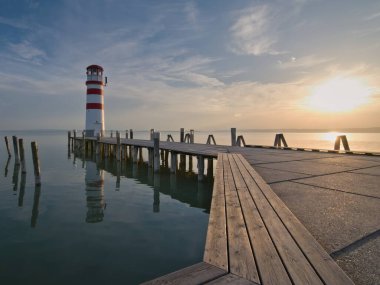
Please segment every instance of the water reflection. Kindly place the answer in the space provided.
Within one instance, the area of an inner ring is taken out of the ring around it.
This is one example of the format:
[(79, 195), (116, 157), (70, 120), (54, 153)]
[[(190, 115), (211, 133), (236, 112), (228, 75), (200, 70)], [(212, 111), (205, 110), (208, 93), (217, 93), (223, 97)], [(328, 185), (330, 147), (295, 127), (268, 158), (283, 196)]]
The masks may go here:
[(103, 221), (105, 205), (104, 198), (104, 175), (103, 170), (98, 168), (95, 161), (87, 160), (85, 164), (86, 172), (85, 176), (86, 190), (87, 213), (86, 218), (86, 223), (95, 223)]
[(37, 185), (35, 186), (34, 195), (33, 204), (31, 220), (31, 227), (34, 228), (36, 227), (37, 223), (38, 216), (39, 212), (38, 207), (39, 209), (39, 202), (41, 191), (41, 185)]
[(20, 171), (20, 164), (15, 162), (14, 165), (13, 175), (12, 178), (13, 190), (16, 191), (17, 191), (18, 185), (19, 169)]
[(11, 157), (8, 157), (4, 171), (4, 177), (7, 177), (8, 173), (9, 162), (10, 162)]
[(191, 171), (185, 171), (186, 157), (182, 156), (182, 167), (176, 174), (170, 173), (170, 169), (168, 164), (161, 166), (160, 173), (155, 173), (141, 157), (137, 163), (132, 161), (132, 159), (118, 161), (114, 158), (101, 158), (95, 155), (88, 155), (84, 160), (83, 156), (73, 156), (75, 159), (80, 159), (86, 170), (85, 180), (86, 186), (87, 213), (86, 222), (94, 223), (103, 221), (104, 215), (104, 210), (106, 205), (104, 197), (104, 170), (115, 177), (115, 191), (122, 189), (122, 177), (136, 180), (140, 183), (150, 186), (153, 190), (152, 194), (152, 210), (155, 214), (160, 212), (160, 195), (167, 195), (174, 199), (193, 207), (204, 209), (204, 212), (209, 213), (211, 201), (213, 177), (210, 177), (202, 183), (198, 183), (197, 174)]

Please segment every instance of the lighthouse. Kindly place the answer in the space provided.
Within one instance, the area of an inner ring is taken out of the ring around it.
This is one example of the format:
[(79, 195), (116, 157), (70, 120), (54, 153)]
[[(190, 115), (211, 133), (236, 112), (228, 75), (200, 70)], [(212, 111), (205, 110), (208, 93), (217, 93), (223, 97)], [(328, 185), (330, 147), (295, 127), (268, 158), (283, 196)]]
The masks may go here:
[[(85, 131), (87, 137), (93, 137), (98, 135), (103, 136), (105, 128), (104, 121), (104, 98), (103, 87), (107, 84), (103, 80), (103, 68), (98, 65), (91, 65), (87, 67), (87, 79), (86, 84), (87, 88), (86, 103), (86, 120)], [(105, 81), (108, 79), (105, 76)]]

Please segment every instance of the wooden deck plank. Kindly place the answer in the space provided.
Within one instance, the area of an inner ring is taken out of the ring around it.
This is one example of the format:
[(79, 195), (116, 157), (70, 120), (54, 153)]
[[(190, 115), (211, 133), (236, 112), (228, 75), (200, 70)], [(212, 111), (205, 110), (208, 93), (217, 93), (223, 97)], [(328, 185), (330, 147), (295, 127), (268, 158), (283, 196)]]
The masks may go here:
[(240, 156), (237, 162), (238, 167), (244, 178), (252, 197), (255, 202), (273, 242), (274, 243), (289, 274), (294, 284), (298, 284), (302, 285), (309, 284), (323, 284), (319, 277), (289, 233), (282, 222), (274, 211), (269, 203), (243, 164), (241, 160), (244, 157)]
[(233, 274), (229, 274), (225, 275), (205, 284), (212, 285), (225, 285), (229, 284), (240, 285), (258, 285), (258, 283), (252, 282), (237, 276)]
[(214, 182), (213, 191), (207, 235), (204, 256), (204, 261), (228, 271), (228, 263), (227, 240), (226, 218), (225, 205), (225, 197), (223, 173), (223, 164), (221, 156), (220, 154), (216, 169), (216, 174)]
[(184, 285), (194, 285), (203, 284), (207, 282), (227, 274), (227, 272), (221, 269), (205, 262), (201, 262), (194, 265), (169, 274), (147, 282), (142, 283), (142, 285), (167, 285), (171, 284), (175, 285), (179, 284)]
[(242, 156), (239, 158), (251, 176), (259, 186), (262, 192), (269, 201), (299, 246), (307, 257), (307, 258), (323, 280), (325, 284), (333, 285), (353, 284), (349, 277), (345, 273), (336, 263), (294, 215), (286, 206), (278, 196), (274, 193), (270, 187), (254, 169), (249, 164)]
[(260, 283), (256, 265), (249, 240), (248, 235), (236, 190), (228, 160), (228, 156), (224, 153), (222, 157), (224, 173), (224, 178), (226, 201), (227, 224), (229, 263), (230, 272), (244, 278), (257, 283)]
[(264, 284), (292, 284), (287, 272), (275, 247), (265, 226), (253, 200), (245, 183), (242, 175), (239, 170), (234, 157), (229, 156), (230, 163), (232, 171), (244, 216), (247, 229), (248, 229), (249, 236), (253, 249), (260, 275), (261, 281)]

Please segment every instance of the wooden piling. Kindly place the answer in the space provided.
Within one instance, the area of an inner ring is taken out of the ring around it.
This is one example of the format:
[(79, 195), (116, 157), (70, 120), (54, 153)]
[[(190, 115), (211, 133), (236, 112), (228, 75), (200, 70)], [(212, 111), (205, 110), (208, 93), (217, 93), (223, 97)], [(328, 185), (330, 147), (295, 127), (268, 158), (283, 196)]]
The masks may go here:
[(160, 168), (160, 159), (159, 148), (160, 136), (160, 132), (155, 132), (154, 135), (154, 172), (159, 172)]
[(208, 177), (212, 177), (213, 175), (213, 158), (208, 158), (207, 169), (207, 175)]
[(138, 158), (138, 148), (137, 146), (133, 146), (133, 152), (132, 157), (133, 163), (137, 163), (138, 161), (137, 156)]
[(125, 133), (125, 137), (127, 140), (129, 136), (128, 135), (128, 130), (126, 130)]
[(152, 167), (154, 164), (154, 149), (152, 148), (148, 148), (148, 167)]
[(100, 154), (100, 135), (98, 132), (97, 137), (95, 144), (95, 154), (98, 155)]
[(184, 128), (180, 128), (180, 142), (183, 143), (185, 139)]
[(13, 141), (13, 145), (15, 158), (15, 162), (16, 164), (20, 164), (19, 156), (18, 143), (17, 138), (16, 136), (12, 136)]
[(171, 167), (170, 169), (171, 173), (176, 173), (177, 171), (177, 153), (176, 153), (173, 151), (171, 151)]
[(85, 131), (82, 131), (82, 149), (84, 156), (86, 153), (86, 142), (85, 135)]
[(21, 138), (18, 140), (20, 153), (21, 167), (22, 173), (26, 173), (25, 158), (24, 152), (23, 139)]
[(189, 155), (188, 157), (189, 163), (188, 162), (189, 166), (188, 171), (191, 172), (193, 171), (193, 156)]
[(32, 155), (33, 159), (34, 170), (35, 180), (35, 185), (41, 185), (40, 167), (39, 163), (38, 152), (38, 148), (37, 143), (33, 141), (34, 142), (31, 142)]
[(68, 131), (68, 147), (70, 150), (70, 145), (71, 135), (71, 131)]
[(76, 140), (77, 134), (76, 130), (73, 130), (74, 139), (73, 140), (73, 145), (72, 147), (75, 151), (77, 147), (77, 141)]
[(134, 135), (133, 137), (133, 131), (134, 130), (130, 129), (130, 139), (133, 139)]
[(198, 181), (203, 181), (204, 177), (204, 157), (200, 155), (198, 155)]
[(231, 146), (236, 146), (236, 128), (231, 128)]
[(334, 150), (340, 150), (340, 146), (341, 140), (343, 145), (343, 146), (346, 151), (350, 151), (350, 149), (346, 135), (340, 135), (342, 136), (337, 136), (335, 141)]
[(11, 157), (11, 153), (9, 147), (8, 137), (6, 136), (4, 137), (5, 141), (6, 147), (8, 153), (8, 157)]
[(150, 140), (153, 140), (154, 129), (150, 129)]
[(194, 144), (194, 130), (190, 130), (190, 143), (193, 144)]
[(116, 157), (117, 161), (120, 161), (121, 159), (121, 151), (120, 142), (121, 144), (120, 139), (120, 135), (119, 131), (116, 131), (116, 144), (117, 142), (116, 149)]

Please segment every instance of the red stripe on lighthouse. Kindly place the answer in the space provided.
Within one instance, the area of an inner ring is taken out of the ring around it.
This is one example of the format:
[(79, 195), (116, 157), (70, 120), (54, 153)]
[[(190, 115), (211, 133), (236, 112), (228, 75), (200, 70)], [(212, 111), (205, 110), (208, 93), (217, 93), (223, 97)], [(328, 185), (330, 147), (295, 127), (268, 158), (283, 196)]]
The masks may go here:
[(87, 89), (87, 95), (93, 95), (91, 94), (99, 95), (103, 95), (103, 91), (102, 89), (90, 88), (91, 89)]
[(103, 104), (99, 103), (88, 103), (87, 102), (86, 107), (87, 110), (92, 109), (98, 109), (102, 110), (103, 108)]
[(103, 85), (103, 81), (99, 81), (90, 80), (86, 81), (86, 85), (92, 84), (96, 84)]

